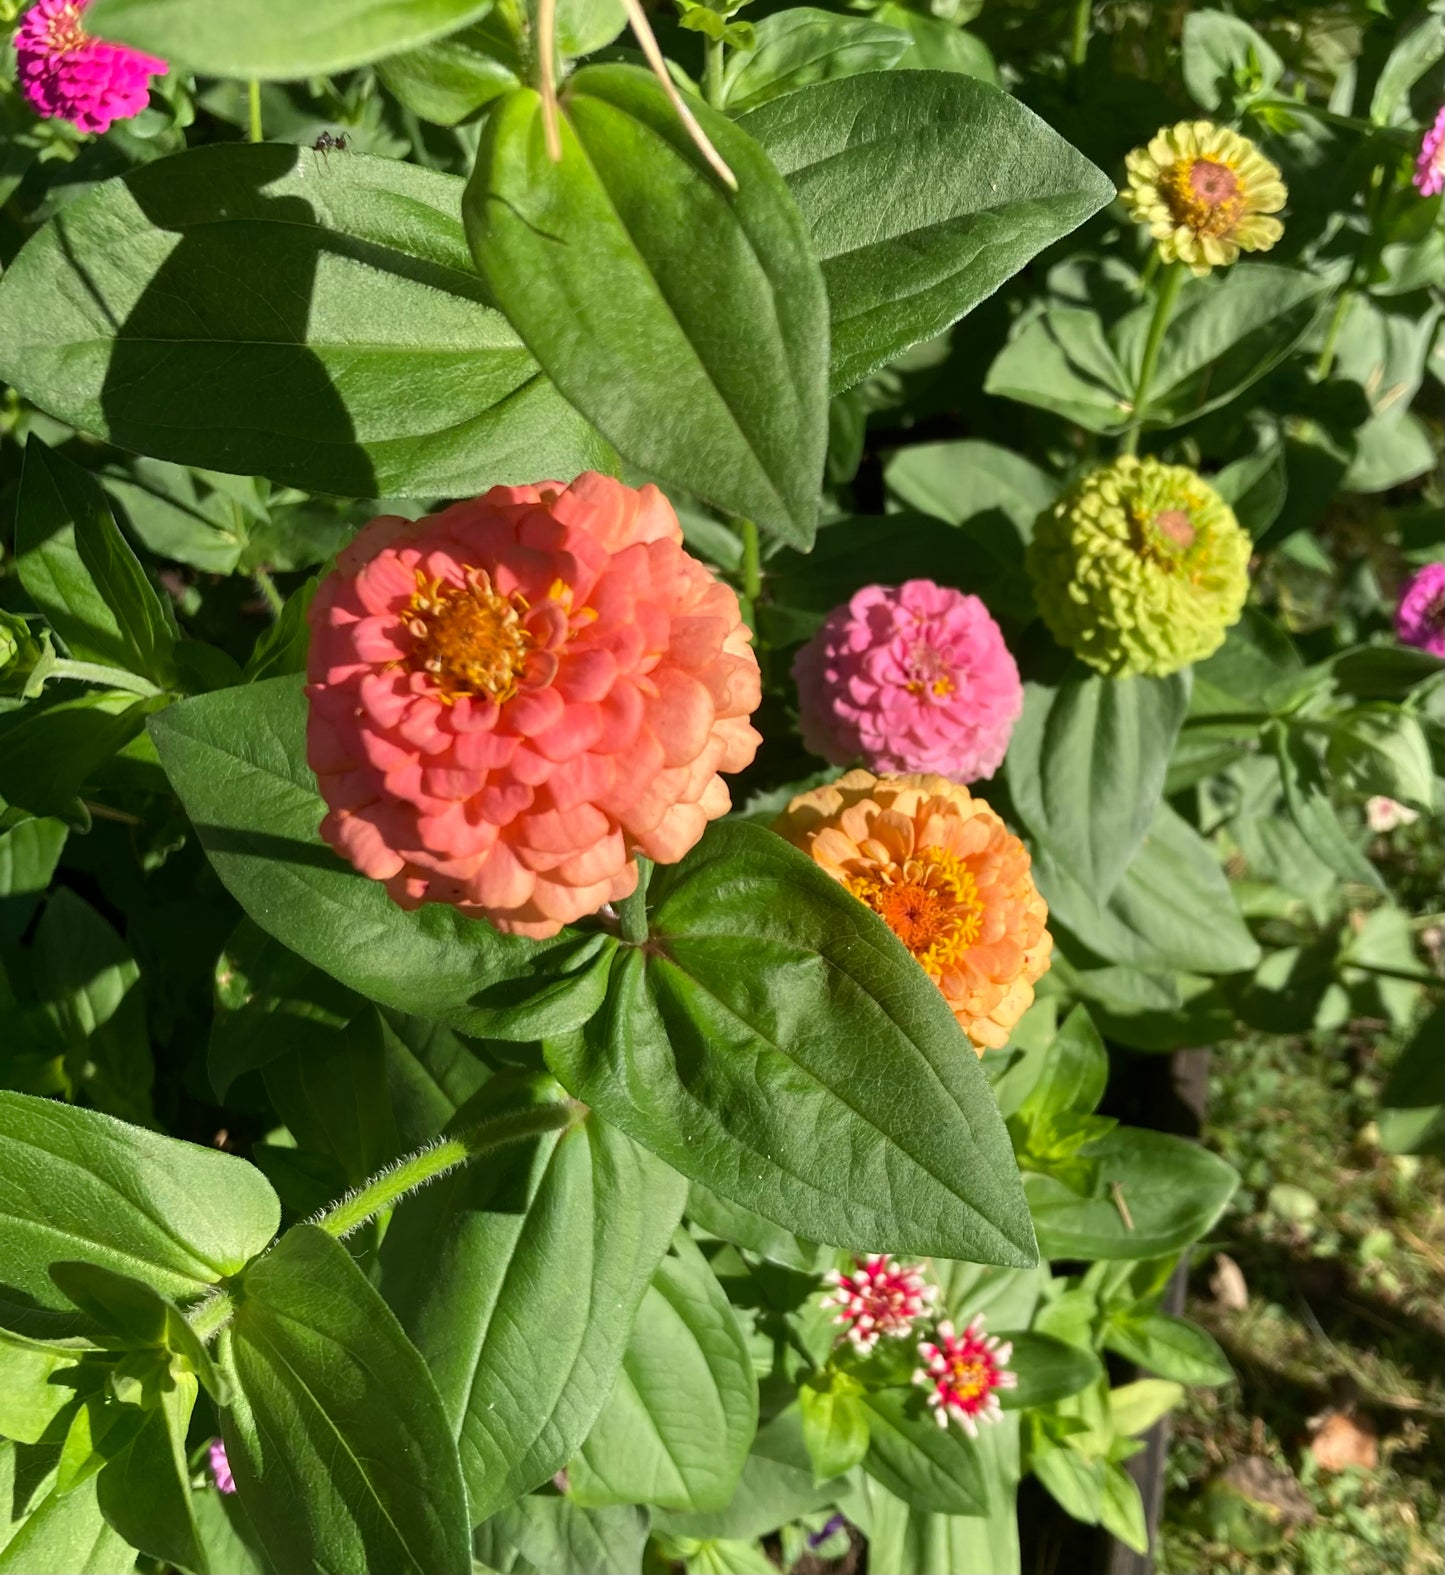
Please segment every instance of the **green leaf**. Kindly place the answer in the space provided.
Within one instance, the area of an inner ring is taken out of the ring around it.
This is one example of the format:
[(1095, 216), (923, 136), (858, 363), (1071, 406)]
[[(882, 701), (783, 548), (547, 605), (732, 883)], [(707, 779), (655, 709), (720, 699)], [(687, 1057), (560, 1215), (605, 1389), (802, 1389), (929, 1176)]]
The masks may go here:
[(1009, 1141), (986, 1079), (939, 991), (879, 919), (779, 836), (747, 823), (715, 823), (687, 858), (652, 879), (652, 934), (645, 948), (623, 947), (613, 968), (605, 1005), (579, 1034), (547, 1044), (548, 1061), (568, 1090), (689, 1177), (806, 1238), (863, 1249), (932, 1254), (1020, 1266), (1036, 1261)]
[(422, 119), (441, 126), (456, 126), (520, 83), (513, 64), (497, 57), (495, 38), (486, 28), (474, 27), (376, 62), (376, 73), (388, 90), (405, 106)]
[(31, 816), (19, 821), (0, 834), (0, 945), (17, 943), (27, 927), (36, 905), (49, 885), (68, 834), (68, 828), (61, 820)]
[(1297, 727), (1274, 721), (1265, 727), (1263, 742), (1274, 754), (1280, 771), (1286, 809), (1313, 852), (1341, 878), (1384, 891), (1384, 882), (1375, 867), (1346, 832), (1328, 795), (1328, 784), (1314, 748)]
[(153, 735), (161, 760), (222, 880), (253, 920), (301, 956), (372, 1000), (484, 1036), (524, 1039), (576, 1027), (602, 1000), (613, 941), (609, 936), (568, 931), (544, 944), (505, 935), (440, 903), (410, 913), (396, 906), (382, 885), (356, 872), (321, 841), (317, 830), (325, 810), (305, 758), (306, 706), (299, 677), (272, 680), (191, 699), (156, 717)]
[(1088, 1525), (1098, 1524), (1102, 1513), (1103, 1479), (1102, 1462), (1087, 1459), (1070, 1447), (1048, 1446), (1031, 1451), (1030, 1467), (1034, 1475), (1063, 1509), (1076, 1520)]
[(889, 1491), (913, 1507), (942, 1514), (983, 1515), (990, 1511), (988, 1485), (972, 1442), (955, 1426), (939, 1428), (918, 1389), (885, 1389), (866, 1394), (861, 1400), (867, 1415), (870, 1442), (863, 1469)]
[(757, 1428), (757, 1388), (746, 1338), (720, 1284), (692, 1239), (679, 1230), (643, 1298), (615, 1387), (569, 1469), (569, 1495), (581, 1506), (634, 1503), (701, 1512), (722, 1509), (729, 1503)]
[(1140, 1489), (1132, 1475), (1117, 1462), (1107, 1461), (1102, 1463), (1103, 1476), (1100, 1515), (1101, 1524), (1125, 1545), (1141, 1554), (1147, 1554), (1149, 1547), (1149, 1533)]
[(1138, 1314), (1128, 1313), (1112, 1315), (1104, 1327), (1104, 1345), (1160, 1377), (1191, 1385), (1217, 1385), (1231, 1382), (1234, 1376), (1230, 1363), (1212, 1336), (1197, 1324), (1156, 1310)]
[(846, 1474), (862, 1461), (868, 1450), (870, 1433), (861, 1384), (846, 1374), (821, 1369), (799, 1387), (798, 1396), (803, 1439), (813, 1464), (815, 1476), (819, 1482)]
[(846, 16), (800, 5), (763, 18), (757, 25), (754, 49), (733, 51), (726, 65), (723, 103), (734, 116), (809, 84), (891, 67), (913, 43), (908, 33), (866, 18)]
[(689, 1189), (686, 1213), (689, 1219), (704, 1231), (729, 1242), (767, 1261), (808, 1274), (820, 1273), (832, 1264), (835, 1256), (832, 1250), (798, 1237), (772, 1222), (694, 1182)]
[(1019, 1114), (1027, 1121), (1067, 1113), (1092, 1114), (1103, 1095), (1109, 1074), (1109, 1054), (1085, 1007), (1075, 1006), (1043, 1052), (1038, 1053), (1039, 1070), (1032, 1088), (1019, 1107)]
[(1049, 1335), (1027, 1331), (990, 1331), (1014, 1345), (1009, 1364), (1018, 1379), (1015, 1388), (998, 1390), (999, 1403), (1004, 1410), (1018, 1410), (1046, 1405), (1075, 1394), (1104, 1376), (1101, 1364), (1093, 1352)]
[(1381, 1147), (1389, 1153), (1423, 1153), (1439, 1151), (1445, 1144), (1445, 1104), (1442, 1100), (1440, 1072), (1440, 1046), (1445, 1037), (1445, 1006), (1439, 1006), (1425, 1019), (1400, 1054), (1382, 1093), (1379, 1117)]
[[(478, 1521), (547, 1480), (574, 1456), (606, 1401), (623, 1360), (634, 1318), (682, 1210), (681, 1179), (593, 1116), (568, 1130), (482, 1157), (403, 1204), (388, 1230), (383, 1252), (383, 1281), (390, 1302), (431, 1368), (460, 1448), (473, 1516)], [(494, 1078), (455, 1119), (456, 1126), (496, 1112), (501, 1101), (543, 1096), (556, 1085), (546, 1078), (511, 1085), (504, 1094)]]
[(417, 1575), (471, 1575), (469, 1509), (451, 1429), (433, 1378), (389, 1309), (341, 1245), (312, 1225), (295, 1226), (248, 1274), (234, 1322), (222, 1335), (220, 1356), (237, 1392), (222, 1422), (228, 1455), (240, 1492), (279, 1570), (385, 1570)]
[(301, 12), (287, 0), (230, 0), (219, 10), (201, 0), (99, 0), (87, 16), (87, 31), (165, 58), (175, 66), (206, 76), (287, 80), (334, 74), (441, 36), (480, 18), (491, 8), (492, 0), (366, 0), (314, 0)]
[(0, 1550), (0, 1575), (114, 1575), (118, 1571), (129, 1572), (134, 1569), (134, 1551), (107, 1525), (98, 1508), (94, 1478), (65, 1494), (53, 1488)]
[(1102, 904), (1113, 893), (1149, 831), (1161, 799), (1169, 759), (1189, 705), (1190, 677), (1187, 669), (1168, 678), (1103, 679), (1074, 662), (1059, 685), (1026, 684), (1024, 708), (1010, 740), (1006, 768), (1011, 801), (1028, 831), (1048, 845), (1052, 856)]
[(850, 387), (913, 344), (938, 334), (999, 287), (1037, 253), (1075, 228), (1115, 196), (1113, 183), (1013, 97), (978, 80), (948, 72), (892, 71), (815, 83), (751, 111), (738, 121), (760, 144), (782, 174), (807, 223), (826, 283), (832, 327), (831, 385), (834, 392)]
[(16, 568), (29, 595), (76, 659), (113, 666), (142, 676), (163, 687), (174, 678), (175, 621), (115, 523), (101, 488), (89, 473), (52, 452), (33, 432), (27, 441), (16, 512)]
[(1180, 66), (1185, 86), (1196, 102), (1208, 111), (1224, 110), (1229, 119), (1237, 112), (1237, 100), (1274, 89), (1284, 73), (1284, 62), (1271, 45), (1245, 21), (1222, 11), (1193, 9), (1184, 17)]
[(754, 143), (725, 117), (698, 104), (694, 111), (740, 184), (732, 194), (708, 167), (655, 78), (633, 66), (585, 67), (568, 81), (559, 115), (562, 159), (553, 164), (544, 146), (540, 97), (528, 87), (500, 100), (488, 117), (462, 211), (478, 267), (493, 297), (564, 395), (637, 467), (803, 547), (812, 542), (827, 433), (827, 310), (824, 289), (802, 222), (781, 180)]
[(1409, 91), (1419, 79), (1437, 63), (1445, 51), (1438, 16), (1432, 13), (1413, 18), (1405, 28), (1377, 78), (1370, 106), (1371, 119), (1380, 124), (1389, 124), (1399, 119), (1401, 109), (1408, 110)]
[(462, 182), (416, 165), (358, 154), (334, 157), (276, 143), (201, 147), (105, 182), (64, 210), (32, 238), (0, 281), (0, 376), (51, 415), (120, 446), (164, 459), (356, 497), (470, 495), (496, 483), (567, 477), (609, 464), (607, 448), (557, 396), (475, 277), (458, 219)]
[(1098, 904), (1092, 892), (1055, 861), (1051, 847), (1036, 844), (1033, 854), (1033, 874), (1049, 905), (1052, 920), (1072, 932), (1086, 948), (1108, 961), (1146, 969), (1228, 973), (1254, 968), (1260, 959), (1259, 948), (1245, 925), (1214, 849), (1162, 799), (1146, 838), (1107, 904)]
[(1179, 1383), (1156, 1378), (1136, 1381), (1110, 1390), (1108, 1398), (1109, 1417), (1117, 1433), (1127, 1436), (1135, 1436), (1145, 1431), (1168, 1412), (1178, 1406), (1184, 1398), (1184, 1387)]
[(1094, 1143), (1084, 1152), (1099, 1165), (1098, 1195), (1084, 1198), (1053, 1177), (1030, 1173), (1024, 1181), (1042, 1253), (1051, 1258), (1093, 1259), (1133, 1259), (1180, 1251), (1203, 1235), (1221, 1215), (1240, 1178), (1223, 1159), (1181, 1138), (1136, 1128), (1119, 1127)]
[(48, 698), (0, 715), (0, 800), (40, 815), (64, 815), (72, 820), (77, 816), (76, 795), (95, 772), (142, 732), (146, 718), (168, 703), (164, 695), (139, 700), (131, 691), (93, 690), (70, 699), (52, 701)]
[(194, 1297), (225, 1276), (234, 1275), (269, 1243), (279, 1223), (279, 1203), (260, 1173), (238, 1158), (131, 1127), (102, 1114), (16, 1093), (0, 1092), (0, 1305), (18, 1295), (24, 1305), (55, 1309), (69, 1305), (47, 1272), (55, 1259), (78, 1259), (138, 1278), (170, 1298)]
[(638, 1575), (648, 1528), (647, 1511), (632, 1505), (590, 1510), (577, 1505), (570, 1496), (544, 1492), (526, 1495), (501, 1510), (477, 1528), (473, 1544), (477, 1556), (498, 1570), (520, 1567), (512, 1562), (519, 1553), (527, 1568), (567, 1575), (586, 1570), (587, 1575)]
[[(77, 1387), (74, 1369), (85, 1353), (82, 1349), (34, 1340), (0, 1329), (0, 1437), (31, 1445), (38, 1443), (56, 1416), (73, 1400)], [(0, 1493), (0, 1513), (9, 1508)]]
[(982, 515), (991, 528), (1002, 529), (1005, 521), (1026, 544), (1038, 515), (1057, 497), (1058, 485), (1054, 478), (1029, 460), (995, 444), (971, 439), (912, 445), (898, 450), (885, 465), (884, 478), (888, 491), (905, 506), (958, 525)]

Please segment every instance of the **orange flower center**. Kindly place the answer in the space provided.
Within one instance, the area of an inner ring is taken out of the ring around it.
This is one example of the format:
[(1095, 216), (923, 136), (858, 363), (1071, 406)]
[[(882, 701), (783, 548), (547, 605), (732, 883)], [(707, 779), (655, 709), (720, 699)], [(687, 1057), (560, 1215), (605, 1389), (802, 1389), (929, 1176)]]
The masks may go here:
[(69, 5), (49, 19), (47, 42), (51, 50), (57, 53), (67, 53), (80, 48), (90, 41), (81, 24), (79, 6)]
[(1160, 187), (1175, 222), (1185, 226), (1197, 235), (1217, 237), (1227, 235), (1235, 228), (1243, 209), (1243, 198), (1237, 173), (1227, 164), (1206, 158), (1180, 159), (1164, 170), (1160, 178)]
[(441, 698), (449, 704), (460, 694), (483, 695), (500, 703), (515, 695), (532, 641), (521, 621), (528, 604), (519, 594), (501, 595), (494, 588), (485, 570), (471, 569), (462, 587), (429, 580), (417, 570), (417, 588), (410, 601), (408, 626), (416, 642), (410, 656), (411, 665), (434, 676)]
[(956, 960), (976, 941), (982, 927), (983, 907), (974, 876), (962, 860), (938, 847), (920, 849), (915, 857), (845, 881), (848, 890), (881, 916), (928, 973), (936, 975)]
[(990, 1388), (991, 1370), (987, 1361), (976, 1356), (954, 1356), (950, 1366), (951, 1385), (961, 1400), (972, 1400), (986, 1393)]

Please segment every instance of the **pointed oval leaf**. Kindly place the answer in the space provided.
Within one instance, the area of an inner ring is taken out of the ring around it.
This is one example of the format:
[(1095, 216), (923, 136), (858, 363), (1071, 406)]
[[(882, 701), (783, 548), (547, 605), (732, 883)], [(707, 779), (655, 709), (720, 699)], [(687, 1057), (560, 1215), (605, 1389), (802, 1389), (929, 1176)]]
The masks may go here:
[(941, 1514), (983, 1516), (989, 1512), (989, 1486), (975, 1445), (955, 1426), (940, 1428), (919, 1390), (882, 1389), (865, 1395), (862, 1401), (869, 1421), (869, 1446), (863, 1467), (869, 1476), (912, 1507)]
[(33, 236), (0, 281), (0, 376), (49, 414), (125, 448), (191, 466), (262, 476), (311, 491), (366, 497), (468, 495), (497, 483), (568, 477), (609, 463), (607, 447), (556, 394), (476, 279), (457, 217), (463, 187), (460, 179), (393, 160), (268, 144), (202, 147), (102, 183)]
[(708, 167), (655, 78), (636, 67), (586, 67), (568, 82), (559, 119), (563, 157), (554, 165), (545, 148), (540, 97), (529, 88), (507, 95), (489, 113), (463, 211), (474, 254), (490, 292), (559, 389), (633, 464), (802, 546), (812, 541), (827, 433), (827, 302), (804, 224), (778, 175), (751, 139), (720, 114), (692, 106), (740, 184), (733, 194)]
[(623, 947), (614, 966), (606, 1004), (579, 1035), (547, 1045), (550, 1064), (569, 1090), (687, 1176), (808, 1239), (863, 1250), (909, 1252), (1023, 1266), (1035, 1262), (1034, 1242), (1011, 1145), (982, 1069), (938, 990), (883, 922), (780, 837), (747, 823), (715, 823), (687, 858), (654, 878), (652, 936), (644, 948)]

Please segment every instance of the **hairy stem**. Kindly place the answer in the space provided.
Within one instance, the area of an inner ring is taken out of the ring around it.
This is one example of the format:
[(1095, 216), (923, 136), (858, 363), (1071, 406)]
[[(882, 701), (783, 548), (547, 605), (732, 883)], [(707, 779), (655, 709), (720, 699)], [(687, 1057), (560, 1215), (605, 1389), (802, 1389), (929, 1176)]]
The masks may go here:
[(1165, 335), (1184, 277), (1185, 267), (1176, 260), (1165, 268), (1159, 282), (1153, 316), (1150, 323), (1136, 386), (1132, 418), (1122, 444), (1122, 453), (1136, 454), (1140, 434), (1147, 412), (1151, 388)]
[(617, 909), (622, 939), (629, 943), (639, 945), (645, 942), (649, 934), (646, 905), (646, 895), (654, 867), (652, 861), (638, 854), (637, 861), (639, 872), (637, 886), (632, 895), (617, 904)]
[(705, 101), (713, 108), (721, 108), (723, 97), (723, 73), (725, 46), (721, 39), (717, 40), (704, 36), (704, 67), (701, 85)]
[(285, 605), (284, 600), (271, 575), (265, 568), (258, 567), (252, 571), (253, 583), (263, 599), (272, 618), (276, 619), (280, 617)]
[(46, 679), (68, 678), (83, 682), (97, 684), (147, 697), (159, 695), (164, 691), (146, 678), (103, 664), (57, 658), (45, 672)]

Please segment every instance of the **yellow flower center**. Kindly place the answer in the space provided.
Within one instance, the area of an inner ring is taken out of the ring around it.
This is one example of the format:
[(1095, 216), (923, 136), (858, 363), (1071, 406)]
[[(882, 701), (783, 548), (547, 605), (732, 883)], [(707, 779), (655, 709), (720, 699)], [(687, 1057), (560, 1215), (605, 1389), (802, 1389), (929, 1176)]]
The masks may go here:
[(954, 1357), (950, 1365), (951, 1385), (961, 1400), (972, 1400), (986, 1393), (990, 1387), (990, 1370), (985, 1360), (978, 1357), (967, 1357), (959, 1355)]
[(938, 847), (920, 849), (917, 856), (868, 874), (851, 877), (845, 883), (850, 892), (878, 913), (925, 969), (933, 975), (959, 959), (977, 939), (982, 926), (983, 906), (974, 877), (962, 860)]
[(410, 601), (408, 627), (416, 642), (410, 654), (411, 665), (433, 676), (443, 701), (450, 703), (460, 694), (483, 695), (500, 703), (515, 695), (532, 641), (521, 620), (528, 603), (518, 594), (498, 594), (485, 570), (471, 569), (462, 587), (429, 580), (417, 570), (417, 588)]
[(78, 49), (90, 41), (81, 24), (79, 6), (69, 5), (50, 19), (47, 34), (47, 41), (51, 50), (57, 53), (67, 53)]
[(1198, 236), (1226, 236), (1234, 229), (1242, 213), (1244, 201), (1238, 176), (1230, 164), (1206, 158), (1179, 159), (1163, 171), (1158, 183), (1175, 222), (1185, 226)]

